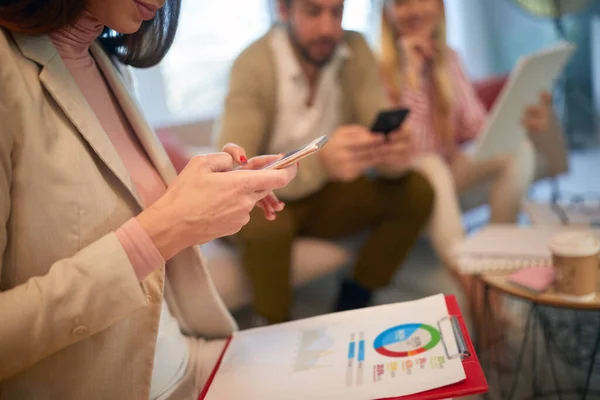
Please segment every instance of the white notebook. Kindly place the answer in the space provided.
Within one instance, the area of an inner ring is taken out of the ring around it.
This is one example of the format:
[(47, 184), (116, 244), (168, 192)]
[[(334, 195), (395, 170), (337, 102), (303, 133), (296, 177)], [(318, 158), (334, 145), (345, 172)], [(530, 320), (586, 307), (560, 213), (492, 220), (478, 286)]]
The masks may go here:
[(495, 272), (510, 272), (522, 269), (534, 267), (548, 267), (552, 266), (552, 262), (551, 258), (529, 258), (531, 259), (523, 258), (519, 259), (505, 258), (479, 257), (463, 256), (458, 258), (459, 272), (465, 274), (477, 274)]
[(460, 273), (473, 274), (491, 272), (507, 272), (534, 266), (552, 266), (549, 244), (552, 238), (558, 233), (567, 229), (562, 226), (542, 226), (524, 227), (513, 225), (507, 225), (497, 224), (486, 227), (469, 237), (455, 248), (455, 253)]

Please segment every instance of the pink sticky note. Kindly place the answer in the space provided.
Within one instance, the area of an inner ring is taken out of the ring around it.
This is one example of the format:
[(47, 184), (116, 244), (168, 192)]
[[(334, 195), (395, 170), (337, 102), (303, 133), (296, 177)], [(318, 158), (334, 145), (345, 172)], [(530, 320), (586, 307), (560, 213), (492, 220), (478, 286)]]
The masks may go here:
[(526, 268), (513, 273), (507, 277), (508, 281), (525, 289), (538, 293), (542, 293), (552, 285), (555, 279), (555, 272), (553, 267), (533, 267), (529, 268)]

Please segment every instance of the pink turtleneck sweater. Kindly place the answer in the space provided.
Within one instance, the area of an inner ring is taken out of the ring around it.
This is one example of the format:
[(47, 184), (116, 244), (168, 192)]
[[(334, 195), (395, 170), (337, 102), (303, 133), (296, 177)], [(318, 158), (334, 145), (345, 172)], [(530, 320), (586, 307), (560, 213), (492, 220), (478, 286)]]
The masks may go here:
[[(84, 13), (74, 25), (51, 34), (50, 38), (57, 49), (62, 59), (116, 150), (128, 171), (144, 205), (149, 207), (166, 192), (166, 185), (150, 161), (89, 50), (90, 46), (102, 32), (104, 27), (88, 13)], [(157, 338), (149, 398), (153, 400), (165, 400), (175, 389), (188, 370), (189, 354), (187, 343), (180, 330), (178, 322), (170, 313), (167, 304), (163, 301)], [(117, 230), (116, 234), (128, 256), (140, 282), (165, 262), (155, 245), (136, 219), (132, 218)]]
[[(84, 13), (77, 23), (65, 29), (52, 33), (50, 37), (61, 57), (108, 136), (128, 171), (144, 205), (148, 207), (165, 193), (166, 185), (153, 166), (130, 125), (91, 54), (89, 48), (102, 32), (105, 27), (88, 13)], [(140, 281), (164, 264), (164, 260), (156, 247), (136, 219), (132, 218), (117, 231), (117, 235), (129, 258)]]

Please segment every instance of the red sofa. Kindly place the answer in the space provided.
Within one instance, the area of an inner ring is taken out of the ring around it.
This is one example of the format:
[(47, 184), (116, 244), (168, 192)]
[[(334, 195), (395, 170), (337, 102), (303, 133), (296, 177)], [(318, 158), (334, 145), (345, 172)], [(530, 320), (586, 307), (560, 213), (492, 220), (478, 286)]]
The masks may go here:
[(507, 75), (502, 75), (493, 77), (483, 80), (475, 82), (473, 85), (477, 93), (487, 110), (491, 110), (492, 107), (505, 84), (507, 80)]

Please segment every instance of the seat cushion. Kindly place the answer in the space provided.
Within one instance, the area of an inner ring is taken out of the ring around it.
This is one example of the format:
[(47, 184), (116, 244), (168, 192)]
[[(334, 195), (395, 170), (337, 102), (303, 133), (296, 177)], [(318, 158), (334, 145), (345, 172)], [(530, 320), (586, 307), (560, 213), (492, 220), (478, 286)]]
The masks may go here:
[[(229, 309), (234, 310), (249, 304), (252, 300), (252, 295), (249, 283), (243, 269), (235, 247), (221, 240), (217, 240), (201, 246), (208, 268), (217, 289)], [(292, 281), (294, 286), (298, 286), (336, 271), (351, 261), (352, 255), (351, 251), (342, 246), (330, 241), (306, 238), (298, 238), (294, 244), (292, 258)]]

